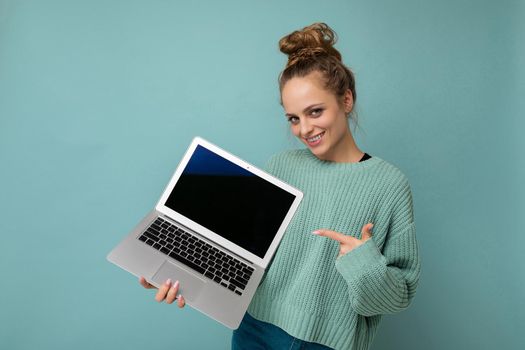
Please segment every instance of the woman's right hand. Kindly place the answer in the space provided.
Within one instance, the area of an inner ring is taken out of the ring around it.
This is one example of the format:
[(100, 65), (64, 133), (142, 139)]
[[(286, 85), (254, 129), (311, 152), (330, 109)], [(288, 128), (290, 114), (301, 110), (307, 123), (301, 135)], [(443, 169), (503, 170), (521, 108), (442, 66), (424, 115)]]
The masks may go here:
[[(155, 298), (159, 303), (164, 301), (168, 304), (172, 304), (177, 299), (177, 304), (179, 308), (183, 308), (185, 305), (185, 301), (182, 295), (177, 295), (179, 287), (179, 280), (174, 283), (169, 279), (164, 282), (157, 292)], [(156, 289), (158, 288), (146, 281), (145, 277), (140, 277), (139, 281), (142, 286), (147, 289)]]

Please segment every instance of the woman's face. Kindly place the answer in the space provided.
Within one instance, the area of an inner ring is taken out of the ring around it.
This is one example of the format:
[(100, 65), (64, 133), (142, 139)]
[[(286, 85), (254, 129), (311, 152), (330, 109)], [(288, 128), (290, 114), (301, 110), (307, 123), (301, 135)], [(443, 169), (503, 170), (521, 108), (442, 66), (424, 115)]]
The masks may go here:
[(320, 159), (337, 162), (345, 161), (348, 157), (347, 153), (353, 141), (348, 127), (347, 116), (351, 111), (353, 103), (352, 94), (348, 90), (342, 100), (333, 93), (325, 89), (319, 73), (314, 72), (304, 77), (296, 77), (289, 80), (282, 89), (281, 95), (283, 106), (293, 134), (310, 149), (312, 153)]

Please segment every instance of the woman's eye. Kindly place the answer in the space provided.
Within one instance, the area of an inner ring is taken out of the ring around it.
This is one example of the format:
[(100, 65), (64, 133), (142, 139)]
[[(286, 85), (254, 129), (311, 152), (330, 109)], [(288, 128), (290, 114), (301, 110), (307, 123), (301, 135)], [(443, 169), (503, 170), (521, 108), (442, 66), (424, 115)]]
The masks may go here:
[(311, 109), (310, 115), (314, 117), (317, 117), (321, 115), (323, 111), (323, 109), (321, 108), (317, 108), (312, 110)]
[(289, 117), (288, 119), (289, 123), (293, 124), (294, 125), (298, 124), (299, 122), (299, 118), (297, 117)]

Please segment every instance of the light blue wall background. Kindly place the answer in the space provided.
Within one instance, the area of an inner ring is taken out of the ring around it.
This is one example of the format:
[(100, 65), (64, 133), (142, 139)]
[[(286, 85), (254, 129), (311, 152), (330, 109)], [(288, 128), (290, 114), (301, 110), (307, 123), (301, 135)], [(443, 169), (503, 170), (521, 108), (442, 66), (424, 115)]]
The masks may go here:
[(418, 233), (424, 269), (418, 293), (409, 311), (385, 317), (373, 349), (524, 349), (525, 237), (524, 99), (525, 91), (524, 2), (507, 0), (379, 1), (58, 1), (0, 0), (0, 349), (97, 349), (127, 348), (229, 349), (230, 331), (189, 308), (182, 310), (154, 302), (152, 292), (142, 289), (134, 278), (105, 261), (106, 254), (134, 225), (153, 206), (193, 135), (201, 135), (259, 166), (273, 153), (297, 145), (289, 134), (278, 99), (276, 79), (286, 60), (277, 50), (277, 42), (283, 35), (316, 21), (326, 21), (341, 37), (338, 47), (356, 75), (361, 128), (356, 134), (360, 147), (399, 166), (410, 179), (414, 195)]

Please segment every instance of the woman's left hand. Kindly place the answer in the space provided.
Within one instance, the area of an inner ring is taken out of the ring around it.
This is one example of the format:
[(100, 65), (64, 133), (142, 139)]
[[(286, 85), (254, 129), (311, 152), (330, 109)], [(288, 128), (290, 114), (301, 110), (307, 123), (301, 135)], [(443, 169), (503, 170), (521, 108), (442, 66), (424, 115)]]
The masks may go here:
[(324, 229), (319, 229), (312, 232), (312, 233), (317, 235), (326, 237), (338, 241), (340, 244), (339, 257), (351, 251), (364, 243), (371, 238), (373, 223), (368, 223), (363, 226), (361, 233), (362, 233), (362, 238), (360, 239), (347, 235), (333, 231)]

